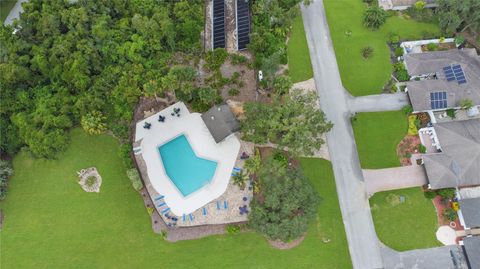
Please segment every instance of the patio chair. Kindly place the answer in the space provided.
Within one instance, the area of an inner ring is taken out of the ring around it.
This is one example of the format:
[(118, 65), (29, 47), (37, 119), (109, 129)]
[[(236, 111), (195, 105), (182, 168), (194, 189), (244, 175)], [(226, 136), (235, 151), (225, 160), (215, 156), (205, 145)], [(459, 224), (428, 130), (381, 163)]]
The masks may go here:
[(228, 203), (225, 199), (224, 202), (224, 209), (228, 209)]
[(207, 215), (207, 211), (205, 207), (203, 207), (202, 210), (203, 216), (206, 216)]
[(158, 204), (158, 207), (161, 207), (167, 204), (165, 202), (161, 202), (163, 203)]
[(164, 211), (163, 209), (161, 213), (163, 214), (168, 212), (168, 211), (171, 209), (167, 207), (166, 209), (165, 207)]
[(186, 222), (186, 216), (184, 213), (182, 217), (183, 222)]
[(220, 210), (221, 208), (220, 202), (218, 201), (216, 202), (217, 210)]
[(156, 201), (157, 201), (164, 198), (164, 196), (162, 195), (160, 195), (155, 198), (153, 199)]
[(190, 221), (193, 221), (194, 220), (194, 216), (191, 214), (189, 214)]

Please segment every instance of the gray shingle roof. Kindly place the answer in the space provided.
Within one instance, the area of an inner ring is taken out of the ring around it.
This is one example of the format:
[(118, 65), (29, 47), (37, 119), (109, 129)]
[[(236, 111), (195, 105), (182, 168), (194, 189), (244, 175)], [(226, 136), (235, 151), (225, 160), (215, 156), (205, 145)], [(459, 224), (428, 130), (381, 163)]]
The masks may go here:
[(237, 119), (228, 106), (224, 104), (225, 105), (214, 106), (206, 112), (201, 116), (206, 125), (216, 142), (219, 143), (228, 136), (233, 133), (240, 129), (240, 125)]
[(469, 199), (465, 199), (459, 200), (460, 209), (461, 209), (463, 217), (464, 217), (465, 223), (468, 228), (480, 228), (480, 198), (471, 198)]
[(432, 189), (473, 186), (480, 185), (480, 119), (472, 119), (474, 120), (456, 121), (435, 124), (434, 126), (440, 145), (443, 153), (425, 154), (423, 158), (429, 182)]
[(470, 267), (470, 269), (480, 269), (480, 236), (473, 236), (471, 237), (465, 237), (463, 240), (465, 250), (468, 260)]
[[(411, 81), (407, 82), (408, 93), (413, 107), (415, 111), (420, 111), (431, 110), (430, 99), (430, 92), (447, 92), (447, 104), (448, 108), (458, 107), (461, 99), (471, 99), (475, 105), (480, 105), (480, 58), (476, 53), (475, 49), (465, 49), (461, 50), (453, 49), (454, 50), (428, 52), (424, 53), (412, 53), (404, 56), (406, 68), (411, 76), (417, 76), (431, 74), (437, 74), (437, 79), (424, 80), (420, 81)], [(461, 65), (468, 83), (458, 85), (457, 81), (447, 81), (443, 72), (443, 67), (454, 65), (455, 64)]]

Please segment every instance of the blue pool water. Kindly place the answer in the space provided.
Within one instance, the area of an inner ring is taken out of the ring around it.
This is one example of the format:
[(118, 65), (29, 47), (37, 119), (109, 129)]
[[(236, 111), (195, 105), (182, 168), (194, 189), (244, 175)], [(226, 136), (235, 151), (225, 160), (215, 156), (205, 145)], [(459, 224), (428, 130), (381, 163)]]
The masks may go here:
[(167, 175), (185, 197), (194, 192), (210, 182), (214, 175), (217, 166), (216, 162), (197, 157), (185, 135), (181, 135), (162, 145), (158, 149)]

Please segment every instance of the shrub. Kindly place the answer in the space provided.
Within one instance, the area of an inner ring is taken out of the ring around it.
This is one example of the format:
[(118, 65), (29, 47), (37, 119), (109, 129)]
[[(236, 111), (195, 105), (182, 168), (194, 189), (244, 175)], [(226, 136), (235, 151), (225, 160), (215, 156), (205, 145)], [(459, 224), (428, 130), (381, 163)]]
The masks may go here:
[(273, 160), (275, 161), (282, 166), (286, 167), (287, 165), (288, 167), (288, 159), (286, 155), (282, 152), (281, 151), (277, 151), (273, 156)]
[(240, 91), (236, 88), (232, 88), (228, 90), (229, 97), (230, 96), (235, 96), (239, 95)]
[(447, 188), (443, 189), (437, 190), (437, 194), (441, 196), (442, 198), (447, 199), (451, 199), (455, 197), (456, 193), (454, 188)]
[(457, 35), (454, 40), (454, 41), (456, 45), (457, 46), (458, 46), (462, 45), (465, 41), (465, 39), (463, 35)]
[(425, 198), (430, 199), (434, 199), (437, 195), (438, 194), (434, 191), (424, 191), (423, 193)]
[(154, 210), (154, 208), (149, 206), (147, 208), (147, 213), (151, 216), (153, 214)]
[(402, 110), (405, 114), (405, 115), (409, 115), (410, 114), (413, 112), (413, 107), (411, 105), (407, 105), (403, 107)]
[(136, 168), (132, 168), (132, 169), (127, 170), (127, 176), (130, 180), (134, 189), (137, 191), (139, 191), (143, 188), (143, 184), (140, 178), (140, 176)]
[(423, 154), (426, 153), (426, 147), (422, 144), (421, 143), (418, 147), (419, 152)]
[(430, 51), (436, 51), (438, 48), (438, 44), (434, 43), (431, 43), (427, 44), (427, 50)]
[(249, 179), (249, 176), (242, 170), (233, 175), (232, 179), (234, 184), (238, 186), (243, 189), (244, 188), (245, 188), (246, 181)]
[(228, 56), (228, 54), (226, 50), (222, 48), (216, 48), (215, 50), (211, 51), (208, 52), (205, 58), (206, 62), (205, 66), (210, 70), (218, 70), (225, 61)]
[(388, 39), (389, 41), (389, 43), (394, 44), (396, 44), (400, 42), (400, 36), (398, 34), (394, 33), (389, 33)]
[(10, 163), (4, 160), (0, 160), (0, 201), (5, 199), (7, 194), (8, 180), (13, 174), (13, 169)]
[(235, 65), (243, 64), (247, 62), (248, 60), (245, 56), (237, 54), (230, 54), (230, 59), (232, 64)]
[(453, 119), (455, 119), (456, 116), (455, 109), (447, 109), (446, 112), (449, 117)]
[(373, 30), (376, 30), (386, 22), (387, 14), (383, 9), (378, 6), (371, 6), (366, 9), (364, 16), (363, 21), (364, 26)]
[(405, 70), (399, 70), (398, 72), (397, 70), (396, 77), (397, 79), (402, 82), (407, 81), (411, 80), (410, 79), (410, 76), (409, 76), (407, 71)]
[(239, 225), (230, 224), (226, 226), (226, 230), (228, 234), (237, 234), (239, 233), (241, 229)]
[(86, 179), (85, 183), (87, 186), (92, 187), (95, 183), (97, 180), (95, 176), (90, 176)]
[(455, 211), (451, 208), (445, 208), (443, 212), (443, 216), (450, 221), (455, 221), (457, 219), (457, 215)]
[(393, 66), (394, 71), (397, 72), (403, 70), (405, 70), (405, 66), (403, 62), (396, 62), (398, 63), (394, 63)]
[(88, 113), (81, 118), (81, 125), (82, 127), (85, 131), (86, 132), (91, 135), (97, 135), (105, 132), (107, 129), (105, 122), (106, 118), (101, 112), (97, 111), (93, 111), (89, 113)]
[(417, 120), (419, 123), (419, 121), (416, 116), (417, 115), (410, 115), (408, 118), (409, 127), (408, 128), (408, 135), (417, 135), (418, 133), (417, 124)]
[(364, 59), (372, 58), (370, 57), (373, 55), (374, 49), (372, 47), (368, 46), (361, 48), (361, 54)]
[(473, 107), (473, 105), (474, 105), (472, 100), (470, 99), (463, 99), (459, 101), (459, 105), (461, 108), (462, 109), (467, 110)]
[(415, 3), (414, 6), (415, 9), (420, 11), (424, 9), (426, 5), (426, 2), (422, 1), (419, 1)]
[(120, 145), (118, 153), (119, 157), (121, 157), (124, 164), (127, 169), (129, 168), (133, 168), (134, 167), (133, 162), (131, 157), (131, 153), (132, 149), (131, 150), (131, 145), (127, 143), (125, 143)]
[(403, 52), (403, 48), (399, 47), (396, 47), (394, 53), (396, 57), (398, 57), (403, 56), (404, 50)]

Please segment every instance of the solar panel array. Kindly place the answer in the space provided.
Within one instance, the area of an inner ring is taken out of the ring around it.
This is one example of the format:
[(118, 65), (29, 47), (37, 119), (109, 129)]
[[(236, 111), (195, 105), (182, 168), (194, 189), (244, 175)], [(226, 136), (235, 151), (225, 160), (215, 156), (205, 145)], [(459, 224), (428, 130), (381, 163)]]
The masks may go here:
[(225, 48), (225, 5), (224, 0), (213, 0), (213, 49), (218, 48)]
[(249, 0), (237, 0), (237, 17), (236, 15), (237, 23), (237, 45), (238, 50), (242, 50), (247, 48), (247, 46), (250, 41), (250, 17)]
[(447, 96), (446, 92), (431, 92), (430, 94), (431, 108), (434, 109), (442, 109), (447, 108)]
[(447, 81), (452, 81), (456, 80), (458, 83), (459, 84), (463, 84), (467, 82), (465, 76), (464, 72), (461, 66), (459, 65), (455, 65), (451, 66), (448, 66), (443, 68), (444, 73), (446, 77)]

